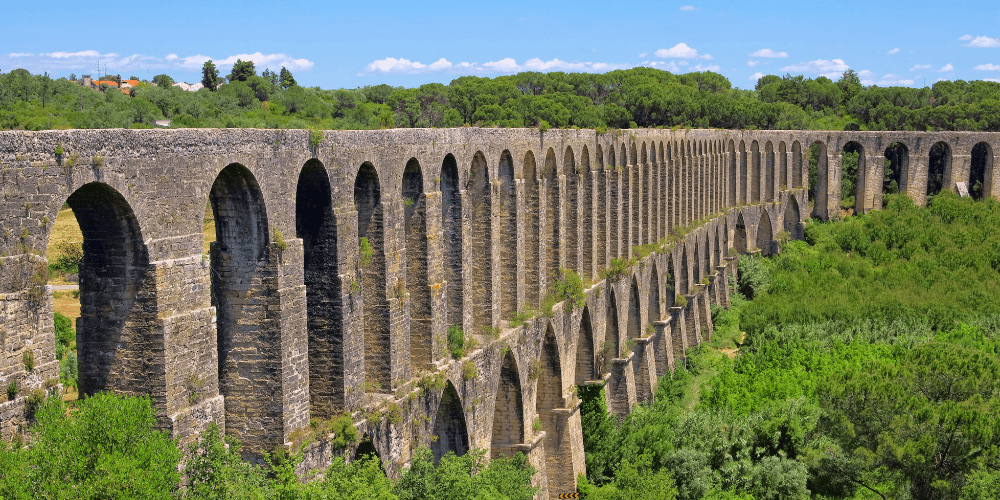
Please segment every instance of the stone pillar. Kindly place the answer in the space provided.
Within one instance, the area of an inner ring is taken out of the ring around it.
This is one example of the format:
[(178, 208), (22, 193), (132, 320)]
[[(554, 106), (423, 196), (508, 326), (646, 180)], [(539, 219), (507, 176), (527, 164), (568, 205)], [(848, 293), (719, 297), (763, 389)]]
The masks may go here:
[(684, 312), (685, 308), (677, 306), (668, 308), (669, 316), (667, 320), (670, 326), (669, 329), (671, 338), (670, 342), (672, 353), (673, 364), (671, 370), (678, 364), (686, 364), (686, 353), (689, 346), (686, 331), (686, 318)]
[(684, 309), (685, 329), (685, 333), (687, 337), (687, 347), (689, 348), (701, 344), (701, 322), (698, 299), (700, 295), (688, 293), (683, 296), (687, 299), (687, 304)]
[(716, 286), (720, 300), (720, 305), (727, 308), (731, 306), (730, 300), (729, 279), (729, 275), (727, 272), (727, 266), (721, 265), (716, 267), (717, 273)]
[(585, 452), (582, 439), (581, 402), (578, 398), (574, 404), (566, 408), (559, 408), (552, 410), (555, 423), (553, 431), (547, 432), (544, 444), (547, 457), (555, 457), (555, 460), (547, 460), (546, 467), (546, 476), (549, 498), (562, 493), (571, 493), (577, 491), (577, 477), (581, 474), (586, 474)]
[(926, 206), (927, 197), (926, 196), (928, 178), (929, 160), (929, 151), (922, 151), (912, 150), (909, 155), (907, 168), (904, 168), (901, 174), (901, 190), (904, 190), (914, 201), (917, 206)]
[[(655, 357), (653, 345), (653, 336), (642, 337), (635, 339), (635, 344), (633, 353), (632, 366), (634, 377), (634, 383), (636, 399), (637, 402), (651, 402), (656, 389), (657, 378), (656, 374)], [(648, 388), (649, 393), (643, 393), (643, 388)]]
[(942, 189), (948, 189), (957, 194), (958, 193), (957, 182), (965, 182), (971, 195), (972, 186), (969, 183), (971, 167), (971, 155), (967, 154), (959, 155), (953, 154), (950, 164), (950, 168), (945, 174), (945, 185)]
[(618, 417), (619, 422), (623, 421), (635, 404), (636, 400), (634, 378), (630, 364), (634, 356), (634, 352), (625, 358), (616, 358), (611, 360), (610, 376), (606, 386), (606, 396), (608, 400), (608, 407), (610, 412)]
[(672, 335), (671, 320), (653, 321), (654, 331), (653, 340), (652, 344), (655, 373), (657, 378), (661, 377), (669, 371), (673, 371), (674, 367), (674, 354), (672, 342)]
[(699, 335), (702, 337), (700, 341), (709, 341), (713, 332), (713, 327), (711, 319), (710, 303), (708, 291), (708, 285), (704, 284), (697, 284), (696, 288), (698, 296), (698, 313), (701, 330)]
[(872, 210), (877, 210), (882, 208), (883, 197), (884, 167), (885, 158), (882, 154), (881, 155), (866, 156), (866, 164), (867, 170), (865, 188), (865, 199), (864, 212), (866, 213)]
[(539, 431), (532, 441), (524, 443), (511, 445), (510, 450), (510, 455), (520, 452), (526, 456), (530, 464), (534, 467), (537, 472), (532, 478), (531, 485), (540, 488), (540, 491), (548, 491), (546, 460), (544, 449), (544, 445), (547, 435), (544, 431)]

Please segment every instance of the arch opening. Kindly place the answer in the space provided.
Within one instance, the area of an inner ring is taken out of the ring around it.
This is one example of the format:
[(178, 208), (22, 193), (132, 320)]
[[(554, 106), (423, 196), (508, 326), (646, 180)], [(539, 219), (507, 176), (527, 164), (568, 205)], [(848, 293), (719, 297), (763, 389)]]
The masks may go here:
[(798, 188), (802, 187), (802, 156), (801, 145), (798, 141), (794, 141), (792, 147), (792, 159), (791, 182), (791, 188)]
[(661, 302), (660, 295), (660, 283), (656, 265), (652, 265), (651, 274), (649, 283), (648, 302), (648, 309), (647, 313), (649, 317), (649, 323), (662, 320), (662, 315), (660, 307)]
[(450, 451), (459, 457), (465, 454), (470, 450), (469, 440), (464, 409), (456, 389), (451, 381), (447, 381), (438, 406), (433, 433), (436, 438), (432, 440), (430, 447), (436, 464)]
[(644, 330), (641, 316), (639, 287), (634, 275), (630, 288), (627, 340), (626, 350), (632, 350), (634, 354), (632, 361), (632, 366), (636, 397), (640, 401), (647, 401), (651, 396), (650, 383), (648, 371), (648, 367), (645, 362), (644, 349), (645, 344), (636, 341), (643, 336)]
[(882, 188), (883, 197), (886, 194), (896, 194), (905, 190), (902, 178), (903, 172), (908, 170), (908, 148), (902, 143), (896, 142), (889, 145), (884, 151), (884, 164)]
[(858, 142), (850, 141), (843, 147), (841, 159), (841, 171), (840, 208), (848, 210), (853, 208), (855, 213), (862, 214), (865, 210), (865, 176), (866, 170), (864, 148)]
[(424, 186), (421, 166), (415, 158), (411, 158), (404, 168), (402, 184), (406, 265), (405, 288), (409, 294), (409, 326), (411, 367), (414, 371), (431, 367), (434, 360), (433, 352), (431, 310), (432, 306), (428, 270), (427, 199), (424, 193)]
[(517, 224), (518, 220), (516, 188), (514, 177), (514, 171), (513, 160), (509, 151), (504, 150), (501, 155), (498, 170), (500, 183), (498, 197), (500, 202), (501, 236), (504, 244), (499, 245), (501, 272), (500, 309), (501, 317), (508, 318), (517, 313), (517, 263), (518, 259), (517, 244)]
[(777, 160), (778, 166), (778, 180), (777, 182), (781, 190), (786, 190), (791, 183), (789, 177), (787, 157), (787, 151), (785, 142), (780, 142), (778, 148), (778, 156)]
[(391, 367), (389, 306), (386, 293), (387, 281), (384, 245), (384, 212), (377, 172), (371, 163), (366, 162), (360, 167), (354, 183), (354, 201), (357, 208), (359, 257), (358, 269), (363, 307), (365, 378), (369, 392), (391, 392)]
[(762, 174), (761, 167), (761, 157), (760, 148), (757, 140), (751, 142), (751, 164), (749, 170), (749, 177), (750, 203), (758, 203), (761, 199), (761, 178)]
[(594, 344), (592, 324), (589, 308), (584, 305), (580, 326), (576, 354), (576, 367), (575, 371), (576, 381), (576, 385), (583, 385), (588, 381), (597, 379), (599, 375), (596, 370)]
[(546, 220), (545, 229), (546, 237), (545, 266), (546, 290), (551, 290), (551, 282), (558, 278), (558, 272), (560, 265), (561, 238), (560, 199), (559, 178), (554, 150), (550, 148), (547, 153), (545, 162), (544, 173), (546, 188)]
[(762, 255), (767, 256), (773, 254), (772, 242), (773, 244), (773, 232), (769, 214), (766, 210), (762, 210), (756, 236), (756, 247), (760, 250)]
[(952, 156), (950, 147), (946, 142), (942, 141), (932, 145), (929, 154), (929, 158), (926, 195), (928, 204), (945, 186), (946, 180), (946, 176), (951, 170), (951, 164)]
[[(581, 209), (579, 214), (582, 233), (582, 237), (580, 241), (581, 277), (592, 280), (595, 278), (594, 271), (594, 215), (595, 209), (593, 197), (594, 173), (590, 168), (588, 147), (584, 146), (582, 151), (579, 177), (581, 186)], [(575, 225), (570, 225), (575, 234)]]
[(772, 143), (769, 140), (765, 145), (764, 170), (763, 178), (764, 182), (764, 201), (774, 201), (775, 197), (775, 185), (776, 181), (775, 177), (776, 163), (774, 148)]
[(492, 268), (493, 264), (492, 233), (492, 201), (491, 186), (485, 156), (480, 152), (476, 152), (471, 167), (467, 191), (470, 197), (471, 205), (470, 223), (472, 240), (470, 245), (472, 262), (471, 270), (472, 302), (472, 320), (475, 328), (493, 327), (493, 289)]
[(830, 199), (829, 186), (829, 163), (826, 145), (820, 141), (816, 141), (810, 145), (809, 176), (809, 199), (814, 202), (813, 215), (824, 221), (828, 221), (831, 217), (829, 203)]
[(749, 185), (748, 178), (747, 153), (744, 141), (740, 141), (739, 148), (739, 172), (738, 177), (739, 181), (738, 198), (738, 204), (743, 205), (747, 203)]
[(747, 252), (747, 242), (746, 225), (742, 213), (740, 213), (737, 218), (736, 224), (734, 230), (734, 244), (733, 246), (737, 253), (742, 254)]
[(463, 253), (462, 204), (457, 163), (454, 156), (450, 153), (444, 157), (442, 165), (440, 187), (442, 195), (442, 226), (445, 261), (444, 272), (444, 278), (447, 283), (446, 311), (445, 320), (447, 325), (463, 325), (463, 315), (464, 289), (462, 272), (463, 266)]
[(611, 360), (620, 356), (620, 350), (621, 344), (616, 297), (613, 288), (609, 287), (608, 302), (606, 310), (605, 333), (605, 339), (599, 355), (601, 373), (609, 373)]
[(523, 442), (524, 436), (523, 406), (520, 380), (512, 352), (508, 352), (503, 357), (496, 393), (491, 443), (491, 458), (498, 458), (502, 456), (510, 457), (514, 456), (514, 446)]
[(988, 143), (980, 142), (973, 147), (971, 153), (971, 161), (968, 188), (971, 198), (978, 201), (990, 196), (990, 183), (988, 178), (992, 177), (992, 170), (993, 154)]
[(783, 217), (784, 221), (784, 231), (788, 233), (789, 237), (793, 239), (800, 240), (804, 238), (802, 225), (800, 221), (801, 216), (799, 207), (795, 196), (789, 196), (786, 205)]
[[(576, 166), (574, 153), (571, 147), (567, 147), (564, 154), (563, 165), (563, 175), (566, 185), (566, 196), (565, 213), (566, 225), (565, 229), (566, 257), (565, 267), (579, 272), (578, 247), (579, 218), (578, 209), (578, 174)], [(579, 273), (584, 277), (588, 274)]]
[(296, 237), (303, 241), (303, 276), (306, 289), (306, 306), (308, 341), (310, 410), (312, 415), (321, 418), (328, 418), (345, 409), (342, 300), (337, 248), (337, 227), (333, 210), (331, 187), (326, 169), (319, 160), (311, 159), (303, 166), (299, 176), (296, 191)]

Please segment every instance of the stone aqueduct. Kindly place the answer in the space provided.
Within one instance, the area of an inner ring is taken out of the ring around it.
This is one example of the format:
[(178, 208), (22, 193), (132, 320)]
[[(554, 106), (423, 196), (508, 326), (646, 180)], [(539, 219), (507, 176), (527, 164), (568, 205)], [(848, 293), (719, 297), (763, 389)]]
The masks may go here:
[[(841, 153), (851, 140), (861, 155), (857, 194), (859, 212), (881, 207), (883, 150), (892, 142), (905, 144), (906, 158), (894, 152), (901, 189), (923, 203), (932, 147), (946, 147), (943, 178), (946, 189), (980, 171), (986, 195), (1000, 197), (1000, 179), (993, 153), (1000, 145), (1000, 134), (961, 133), (662, 130), (623, 131), (502, 129), (328, 131), (317, 146), (307, 130), (92, 130), (0, 133), (3, 196), (0, 280), (0, 385), (21, 388), (14, 399), (0, 404), (0, 430), (6, 440), (25, 426), (25, 396), (59, 374), (54, 352), (51, 291), (41, 278), (52, 222), (65, 202), (74, 210), (85, 238), (80, 275), (81, 318), (77, 322), (81, 393), (150, 394), (161, 425), (187, 441), (214, 420), (256, 452), (281, 446), (311, 420), (350, 411), (391, 475), (399, 472), (417, 446), (430, 446), (436, 455), (482, 447), (497, 455), (523, 451), (540, 472), (535, 481), (552, 494), (575, 490), (575, 478), (585, 467), (577, 384), (605, 384), (609, 409), (619, 415), (652, 396), (658, 377), (683, 362), (684, 350), (711, 335), (710, 304), (726, 304), (738, 252), (776, 252), (779, 232), (800, 236), (807, 205), (809, 146), (820, 145), (814, 216), (839, 217)], [(575, 269), (586, 282), (585, 306), (561, 303), (513, 328), (510, 321), (518, 311), (538, 310), (558, 268)], [(460, 325), (479, 345), (460, 360), (451, 360), (445, 339), (450, 325)], [(612, 259), (632, 257), (640, 245), (664, 243), (612, 278), (600, 278)], [(207, 204), (213, 208), (218, 237), (206, 256), (202, 229)], [(328, 463), (331, 451), (322, 441), (306, 448), (306, 466)]]

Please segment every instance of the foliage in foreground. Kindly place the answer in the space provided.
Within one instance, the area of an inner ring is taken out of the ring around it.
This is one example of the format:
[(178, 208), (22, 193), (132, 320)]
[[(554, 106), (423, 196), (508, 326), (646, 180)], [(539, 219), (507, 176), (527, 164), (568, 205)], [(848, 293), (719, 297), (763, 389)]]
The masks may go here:
[[(535, 471), (522, 454), (488, 461), (483, 450), (474, 450), (460, 457), (449, 453), (435, 466), (431, 451), (421, 448), (414, 453), (411, 466), (395, 484), (387, 478), (377, 457), (362, 458), (349, 463), (336, 457), (322, 478), (303, 483), (295, 474), (296, 457), (266, 457), (266, 467), (243, 462), (240, 443), (233, 436), (220, 437), (219, 428), (213, 423), (188, 450), (188, 460), (181, 465), (184, 455), (167, 433), (155, 430), (156, 419), (149, 398), (125, 397), (103, 393), (80, 400), (75, 410), (68, 409), (59, 397), (47, 397), (35, 414), (38, 423), (31, 428), (31, 446), (0, 441), (0, 499), (134, 499), (311, 499), (445, 499), (474, 497), (501, 500), (530, 500), (538, 490), (529, 484)], [(186, 478), (186, 486), (182, 486), (181, 470)]]

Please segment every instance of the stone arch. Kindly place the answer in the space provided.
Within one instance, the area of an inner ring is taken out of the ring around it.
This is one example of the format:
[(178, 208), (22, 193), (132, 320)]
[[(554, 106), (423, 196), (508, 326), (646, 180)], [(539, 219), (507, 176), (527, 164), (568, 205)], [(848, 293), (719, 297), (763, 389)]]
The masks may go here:
[(445, 385), (438, 407), (434, 425), (433, 434), (436, 438), (431, 440), (431, 450), (436, 464), (448, 453), (452, 452), (459, 457), (465, 454), (470, 450), (469, 438), (463, 404), (454, 385), (449, 379)]
[(804, 239), (803, 230), (800, 223), (800, 209), (795, 196), (789, 196), (785, 207), (783, 219), (784, 219), (784, 229), (792, 239)]
[(593, 205), (595, 214), (594, 223), (594, 231), (596, 247), (594, 256), (595, 268), (602, 269), (609, 265), (608, 247), (608, 236), (609, 232), (608, 207), (609, 203), (608, 192), (608, 172), (602, 160), (602, 149), (598, 144), (596, 158), (598, 162), (592, 174), (596, 187), (596, 197)]
[(647, 151), (647, 146), (645, 141), (642, 141), (640, 148), (640, 163), (645, 164), (649, 162), (649, 155)]
[(617, 167), (617, 161), (615, 148), (613, 146), (609, 148), (608, 159), (607, 163), (612, 169)]
[(513, 158), (508, 150), (504, 150), (501, 155), (498, 168), (499, 179), (500, 183), (498, 196), (500, 204), (501, 240), (499, 247), (500, 255), (500, 273), (501, 287), (499, 300), (500, 306), (500, 314), (502, 318), (509, 318), (517, 312), (517, 292), (518, 288), (517, 277), (518, 252), (517, 241), (518, 221), (517, 198), (517, 191), (514, 176)]
[(303, 241), (303, 276), (306, 289), (306, 307), (308, 343), (310, 411), (312, 415), (321, 418), (328, 418), (342, 411), (345, 405), (342, 297), (338, 256), (338, 237), (329, 176), (324, 166), (319, 160), (311, 159), (301, 168), (296, 189), (296, 237)]
[(780, 141), (778, 147), (778, 156), (777, 160), (778, 168), (778, 184), (780, 189), (783, 190), (787, 189), (790, 184), (788, 173), (787, 151), (785, 141)]
[(762, 173), (761, 166), (761, 156), (759, 144), (755, 139), (751, 144), (751, 164), (749, 168), (749, 197), (751, 203), (759, 203), (761, 200), (761, 177)]
[[(642, 180), (640, 172), (642, 168), (638, 163), (636, 143), (632, 142), (631, 147), (629, 168), (625, 170), (624, 175), (623, 194), (625, 195), (624, 204), (629, 207), (628, 213), (630, 214), (629, 221), (626, 225), (627, 229), (626, 234), (631, 236), (626, 236), (626, 245), (636, 246), (640, 244), (641, 229), (643, 225), (640, 215), (641, 199), (641, 186)], [(631, 255), (631, 247), (622, 252), (627, 256)]]
[(884, 151), (884, 157), (888, 164), (883, 175), (883, 179), (881, 191), (884, 200), (884, 195), (889, 194), (894, 194), (907, 191), (905, 185), (904, 178), (908, 177), (909, 165), (909, 154), (907, 146), (903, 143), (899, 142), (894, 142), (887, 147)]
[(636, 143), (633, 141), (631, 141), (629, 149), (629, 165), (638, 165), (638, 155)]
[(664, 310), (665, 311), (674, 306), (677, 293), (677, 284), (675, 280), (676, 274), (674, 270), (674, 266), (672, 256), (667, 255), (666, 261), (667, 265), (666, 275), (664, 279), (664, 283), (665, 287), (663, 296)]
[(360, 167), (354, 183), (354, 201), (357, 208), (359, 249), (358, 272), (360, 276), (363, 307), (365, 369), (365, 380), (372, 392), (391, 391), (391, 382), (389, 310), (386, 291), (387, 283), (385, 255), (384, 214), (378, 175), (373, 165), (367, 162)]
[(798, 188), (802, 187), (802, 153), (800, 141), (794, 141), (792, 145), (792, 162), (791, 179), (790, 184), (792, 188)]
[(970, 173), (968, 183), (968, 189), (970, 194), (976, 201), (991, 197), (992, 186), (993, 182), (993, 154), (992, 147), (986, 142), (979, 142), (972, 147), (971, 155)]
[(606, 320), (605, 325), (606, 331), (604, 344), (601, 349), (602, 361), (600, 368), (603, 373), (608, 373), (611, 358), (619, 358), (621, 345), (620, 332), (618, 318), (616, 294), (615, 295), (614, 287), (609, 284), (608, 302), (606, 309)]
[(636, 342), (639, 338), (643, 337), (644, 327), (641, 317), (640, 294), (637, 279), (633, 274), (630, 287), (629, 308), (627, 334), (628, 342), (632, 343), (631, 348), (635, 355), (631, 363), (632, 367), (636, 396), (638, 400), (647, 401), (651, 396), (650, 382), (648, 374), (648, 367), (645, 362), (644, 349), (645, 344)]
[[(565, 211), (566, 215), (565, 234), (566, 263), (564, 267), (579, 272), (578, 250), (579, 246), (578, 236), (579, 232), (579, 220), (578, 203), (579, 197), (578, 174), (574, 153), (571, 147), (567, 145), (563, 160), (563, 173), (565, 177), (566, 189), (566, 198)], [(582, 273), (583, 276), (588, 276)]]
[[(691, 262), (692, 266), (691, 279), (691, 285), (695, 285), (701, 282), (702, 278), (702, 267), (700, 247), (701, 247), (701, 243), (697, 237), (693, 240), (693, 254)], [(691, 293), (692, 288), (689, 288), (689, 293)]]
[(677, 273), (678, 285), (678, 294), (685, 295), (690, 293), (689, 282), (689, 274), (690, 270), (687, 245), (682, 243), (680, 250), (681, 265)]
[(726, 176), (727, 194), (727, 205), (735, 204), (737, 201), (738, 169), (737, 162), (737, 155), (734, 142), (731, 138), (728, 143), (728, 148), (726, 154), (727, 178)]
[(404, 221), (405, 263), (405, 288), (409, 294), (409, 326), (411, 367), (414, 371), (430, 368), (434, 360), (432, 349), (431, 297), (428, 272), (427, 200), (424, 191), (422, 169), (416, 158), (411, 158), (405, 166), (402, 181), (402, 192)]
[[(234, 163), (223, 169), (218, 175), (211, 189), (210, 196), (216, 228), (216, 240), (211, 246), (212, 303), (216, 308), (219, 391), (224, 398), (227, 434), (234, 435), (249, 448), (266, 449), (281, 442), (283, 428), (280, 370), (274, 370), (273, 377), (255, 377), (248, 380), (244, 374), (252, 370), (266, 373), (269, 366), (280, 365), (280, 353), (275, 350), (281, 343), (280, 331), (271, 325), (276, 318), (270, 306), (275, 304), (273, 281), (277, 274), (278, 263), (268, 249), (270, 243), (268, 217), (261, 190), (254, 175), (244, 166)], [(253, 317), (256, 321), (242, 321)]]
[[(855, 141), (851, 141), (844, 145), (842, 153), (841, 171), (842, 173), (841, 181), (840, 200), (846, 200), (850, 196), (854, 196), (855, 200), (855, 213), (862, 214), (868, 209), (865, 202), (866, 184), (866, 173), (865, 154), (864, 147), (859, 143)], [(852, 166), (852, 162), (845, 156), (849, 154), (857, 154), (857, 160), (856, 165)], [(850, 171), (852, 167), (854, 171)]]
[(514, 449), (516, 445), (523, 443), (525, 434), (521, 384), (517, 366), (512, 352), (508, 351), (502, 358), (502, 363), (499, 375), (497, 389), (493, 392), (496, 396), (494, 410), (491, 444), (491, 458), (511, 457), (515, 454)]
[(627, 224), (621, 224), (624, 213), (627, 213), (621, 205), (622, 189), (622, 172), (626, 169), (622, 168), (613, 168), (606, 173), (608, 189), (608, 216), (609, 252), (608, 259), (616, 259), (623, 256), (621, 240), (621, 229), (623, 226), (627, 228)]
[(929, 156), (926, 194), (928, 201), (946, 187), (947, 179), (947, 175), (950, 174), (952, 165), (952, 154), (950, 145), (946, 141), (941, 141), (934, 144), (929, 151)]
[(626, 335), (628, 339), (636, 339), (642, 336), (643, 331), (641, 314), (640, 295), (639, 288), (636, 276), (632, 275), (629, 292), (628, 314)]
[(545, 259), (544, 276), (546, 280), (546, 290), (550, 290), (552, 281), (557, 275), (560, 266), (561, 232), (560, 208), (561, 204), (558, 173), (555, 152), (550, 147), (546, 155), (545, 165), (543, 170), (546, 188)]
[[(826, 144), (821, 141), (816, 141), (810, 147), (810, 156), (815, 155), (816, 171), (816, 180), (815, 184), (810, 183), (810, 198), (814, 200), (814, 204), (813, 215), (824, 221), (829, 221), (831, 214), (831, 209), (838, 210), (840, 206), (830, 207), (830, 200), (831, 196), (829, 183), (830, 181), (828, 156)], [(837, 198), (839, 201), (839, 193)]]
[(628, 161), (627, 156), (625, 143), (621, 143), (619, 150), (619, 166), (624, 168), (628, 165)]
[(651, 266), (650, 278), (649, 282), (647, 314), (649, 319), (649, 323), (661, 320), (662, 316), (660, 305), (661, 304), (660, 293), (660, 282), (656, 264), (654, 262)]
[(585, 305), (582, 313), (576, 351), (576, 362), (575, 373), (576, 385), (582, 385), (591, 380), (595, 380), (599, 378), (599, 374), (595, 362), (595, 353), (592, 321), (589, 309), (589, 307)]
[(747, 157), (747, 153), (744, 141), (741, 140), (739, 146), (739, 151), (738, 160), (739, 164), (738, 183), (740, 187), (738, 191), (738, 204), (743, 205), (747, 203), (748, 199), (748, 191), (749, 185), (748, 178)]
[(552, 326), (550, 322), (546, 328), (540, 355), (540, 370), (536, 394), (536, 408), (542, 429), (546, 434), (544, 449), (548, 486), (553, 491), (561, 491), (575, 487), (575, 479), (572, 462), (572, 452), (569, 440), (570, 435), (566, 418), (558, 412), (566, 406), (563, 392), (562, 371), (558, 346)]
[(775, 191), (776, 161), (773, 143), (770, 141), (766, 141), (764, 149), (764, 162), (763, 181), (764, 185), (763, 200), (769, 202), (774, 201)]
[(471, 287), (472, 325), (477, 329), (481, 327), (493, 327), (493, 278), (492, 211), (492, 192), (487, 163), (483, 153), (477, 151), (472, 162), (467, 187), (467, 193), (471, 203), (470, 225), (471, 233), (470, 256), (472, 260), (470, 285)]
[(365, 436), (365, 438), (357, 447), (353, 456), (352, 462), (364, 459), (378, 460), (381, 464), (381, 458), (370, 436)]
[[(714, 231), (715, 241), (713, 247), (714, 252), (713, 255), (713, 262), (715, 266), (719, 266), (724, 265), (722, 261), (723, 256), (722, 239), (722, 224), (714, 226), (714, 230), (709, 233), (709, 238), (711, 238)], [(715, 270), (713, 268), (709, 270)]]
[(588, 148), (584, 146), (582, 152), (579, 178), (581, 190), (581, 209), (579, 213), (582, 236), (580, 241), (581, 277), (591, 280), (595, 279), (594, 270), (594, 207), (593, 193), (594, 173), (590, 167), (590, 158)]
[[(128, 395), (145, 394), (152, 396), (154, 409), (161, 425), (167, 424), (167, 406), (187, 406), (187, 402), (167, 401), (167, 379), (162, 372), (166, 353), (162, 335), (158, 335), (155, 315), (151, 317), (143, 312), (156, 309), (155, 269), (151, 268), (140, 224), (129, 202), (115, 188), (100, 182), (91, 182), (79, 187), (68, 197), (67, 202), (78, 222), (83, 238), (82, 246), (83, 258), (79, 265), (80, 316), (77, 320), (76, 336), (79, 371), (78, 386), (80, 395), (90, 395), (105, 391)], [(206, 392), (216, 389), (210, 378)], [(49, 311), (46, 321), (53, 321)], [(232, 219), (223, 222), (231, 227)], [(247, 244), (256, 243), (249, 237)]]
[(454, 156), (450, 153), (445, 156), (442, 165), (440, 179), (440, 190), (442, 194), (441, 206), (442, 210), (442, 227), (445, 263), (443, 277), (447, 284), (446, 293), (446, 305), (445, 324), (450, 325), (463, 325), (464, 294), (463, 275), (463, 214), (462, 199), (457, 162)]
[(747, 236), (746, 227), (742, 212), (737, 215), (737, 218), (734, 233), (734, 248), (739, 255), (747, 252)]
[(772, 254), (773, 232), (769, 214), (768, 214), (767, 210), (762, 210), (757, 229), (756, 240), (756, 246), (761, 252), (761, 254), (766, 256)]
[(528, 150), (524, 157), (522, 168), (525, 187), (524, 213), (525, 217), (524, 231), (525, 251), (524, 267), (525, 279), (525, 303), (533, 307), (538, 307), (540, 303), (540, 276), (541, 272), (540, 259), (540, 219), (539, 180), (537, 176), (535, 158), (532, 152)]
[(652, 175), (652, 167), (648, 161), (645, 141), (641, 149), (641, 164), (638, 166), (640, 174), (637, 179), (640, 184), (636, 190), (640, 208), (637, 214), (641, 229), (638, 233), (638, 238), (639, 244), (645, 244), (651, 241), (651, 232), (654, 231), (652, 222), (655, 218), (650, 217), (650, 213), (652, 186), (654, 179)]

